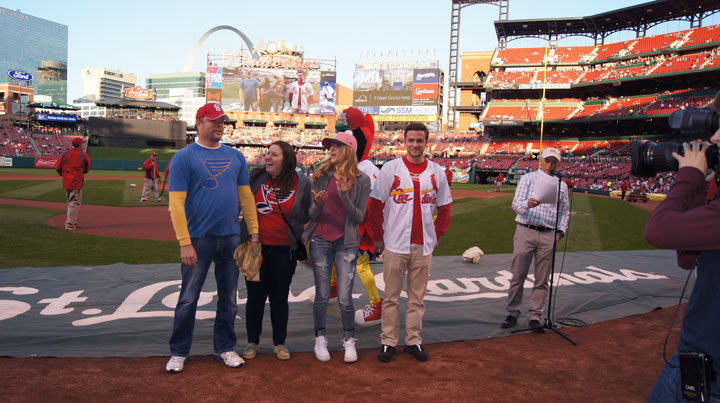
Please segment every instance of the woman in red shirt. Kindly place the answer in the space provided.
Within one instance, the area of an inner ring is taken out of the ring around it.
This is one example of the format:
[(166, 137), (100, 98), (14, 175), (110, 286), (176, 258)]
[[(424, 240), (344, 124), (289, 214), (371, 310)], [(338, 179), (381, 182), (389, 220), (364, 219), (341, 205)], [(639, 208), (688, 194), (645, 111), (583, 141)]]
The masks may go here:
[(297, 159), (294, 150), (287, 142), (277, 141), (270, 146), (266, 155), (264, 167), (253, 170), (250, 176), (251, 189), (255, 197), (263, 259), (258, 276), (246, 282), (248, 297), (246, 305), (246, 325), (248, 344), (243, 352), (243, 358), (254, 359), (259, 349), (265, 303), (269, 296), (272, 328), (273, 332), (273, 351), (280, 360), (290, 360), (290, 353), (284, 345), (286, 339), (289, 312), (288, 301), (289, 289), (296, 267), (299, 247), (304, 247), (300, 238), (304, 226), (309, 219), (308, 213), (311, 201), (310, 183), (306, 176), (296, 172)]

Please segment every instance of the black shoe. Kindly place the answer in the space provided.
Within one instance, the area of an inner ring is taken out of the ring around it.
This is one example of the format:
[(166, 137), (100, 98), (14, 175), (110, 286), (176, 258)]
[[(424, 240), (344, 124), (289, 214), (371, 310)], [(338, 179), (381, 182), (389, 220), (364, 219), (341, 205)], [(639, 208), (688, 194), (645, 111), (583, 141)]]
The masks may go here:
[(403, 350), (403, 351), (412, 355), (412, 357), (421, 362), (427, 361), (429, 357), (427, 353), (424, 349), (422, 345), (419, 344), (410, 346), (406, 345)]
[(380, 351), (378, 355), (378, 360), (381, 362), (386, 362), (384, 363), (390, 362), (392, 358), (395, 351), (395, 347), (387, 345), (382, 345)]
[(512, 315), (508, 315), (502, 323), (500, 328), (507, 329), (516, 326), (517, 322), (517, 318)]
[(538, 333), (544, 333), (544, 330), (539, 320), (530, 320), (528, 325), (530, 329), (532, 329), (533, 332)]

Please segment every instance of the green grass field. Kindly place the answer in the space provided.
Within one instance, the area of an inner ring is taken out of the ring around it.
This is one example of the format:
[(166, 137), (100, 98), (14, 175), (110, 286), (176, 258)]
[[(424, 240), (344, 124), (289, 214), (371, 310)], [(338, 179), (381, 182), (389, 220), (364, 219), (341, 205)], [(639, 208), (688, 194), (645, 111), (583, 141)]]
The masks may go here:
[[(54, 215), (62, 214), (64, 210), (50, 210), (0, 205), (0, 219), (4, 227), (0, 234), (0, 268), (65, 266), (70, 265), (101, 265), (122, 262), (131, 264), (150, 263), (179, 263), (178, 243), (170, 241), (151, 241), (97, 236), (68, 232), (46, 225), (46, 219)], [(567, 238), (567, 251), (598, 251), (654, 249), (643, 241), (643, 229), (650, 214), (632, 204), (613, 199), (574, 193), (569, 234), (560, 243), (559, 250), (564, 250)], [(488, 254), (511, 253), (515, 214), (510, 207), (514, 189), (506, 186), (501, 196), (489, 199), (477, 199), (467, 198), (454, 201), (452, 208), (451, 225), (435, 252), (436, 255), (459, 255), (469, 247), (478, 246)], [(88, 180), (83, 191), (83, 203), (116, 206), (141, 206), (139, 200), (142, 184), (139, 180)], [(33, 200), (64, 202), (65, 196), (60, 180), (2, 180), (3, 168), (0, 172), (0, 197)], [(453, 189), (482, 190), (487, 191), (495, 188), (490, 185), (453, 184)], [(96, 175), (105, 175), (114, 171), (95, 171)], [(137, 187), (129, 187), (132, 182)]]

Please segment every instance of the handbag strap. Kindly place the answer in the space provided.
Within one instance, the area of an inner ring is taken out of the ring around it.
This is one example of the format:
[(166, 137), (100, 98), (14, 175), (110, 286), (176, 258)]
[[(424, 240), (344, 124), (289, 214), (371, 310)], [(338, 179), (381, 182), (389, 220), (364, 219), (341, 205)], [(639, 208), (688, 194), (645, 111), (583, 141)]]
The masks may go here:
[(272, 187), (273, 187), (273, 191), (275, 195), (278, 207), (279, 210), (283, 219), (287, 225), (294, 237), (297, 243), (302, 243), (299, 240), (288, 220), (282, 211), (280, 199), (278, 196), (276, 186), (275, 188), (274, 182), (271, 175), (270, 179)]

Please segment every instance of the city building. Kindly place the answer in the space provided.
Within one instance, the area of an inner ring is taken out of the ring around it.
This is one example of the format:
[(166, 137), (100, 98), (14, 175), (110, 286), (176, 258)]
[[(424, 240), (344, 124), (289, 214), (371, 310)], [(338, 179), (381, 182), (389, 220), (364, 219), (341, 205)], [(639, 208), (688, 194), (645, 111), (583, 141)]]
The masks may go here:
[(146, 88), (150, 90), (155, 90), (157, 98), (167, 98), (177, 96), (179, 89), (183, 94), (185, 89), (191, 91), (190, 97), (205, 97), (205, 73), (201, 72), (182, 72), (180, 73), (156, 74), (152, 74), (146, 80)]
[(82, 98), (95, 101), (102, 99), (118, 99), (122, 98), (124, 87), (135, 87), (137, 78), (134, 74), (117, 71), (104, 68), (89, 68), (82, 71)]
[(68, 26), (25, 14), (18, 10), (12, 10), (0, 7), (0, 27), (2, 27), (3, 45), (0, 49), (0, 73), (2, 77), (0, 83), (19, 84), (8, 73), (15, 71), (29, 74), (30, 79), (21, 84), (33, 86), (35, 94), (51, 96), (54, 103), (67, 103), (67, 70), (68, 48)]
[[(195, 126), (196, 111), (206, 103), (205, 97), (196, 96), (194, 91), (190, 89), (183, 89), (173, 88), (168, 91), (168, 96), (162, 97), (158, 94), (157, 102), (162, 102), (178, 106), (180, 109), (178, 112), (178, 119), (185, 122), (186, 126), (191, 127)], [(149, 83), (148, 86), (150, 88)]]

